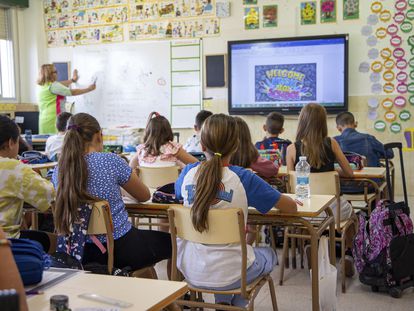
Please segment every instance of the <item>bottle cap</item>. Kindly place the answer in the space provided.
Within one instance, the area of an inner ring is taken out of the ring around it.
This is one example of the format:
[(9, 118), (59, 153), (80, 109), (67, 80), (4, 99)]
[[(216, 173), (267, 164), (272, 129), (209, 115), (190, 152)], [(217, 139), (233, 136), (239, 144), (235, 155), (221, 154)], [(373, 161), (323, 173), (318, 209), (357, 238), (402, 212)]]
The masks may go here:
[(55, 295), (50, 297), (50, 310), (53, 311), (60, 311), (67, 310), (69, 305), (69, 300), (68, 296), (64, 295)]
[(300, 156), (299, 159), (299, 161), (306, 161), (307, 159), (307, 157), (305, 156)]

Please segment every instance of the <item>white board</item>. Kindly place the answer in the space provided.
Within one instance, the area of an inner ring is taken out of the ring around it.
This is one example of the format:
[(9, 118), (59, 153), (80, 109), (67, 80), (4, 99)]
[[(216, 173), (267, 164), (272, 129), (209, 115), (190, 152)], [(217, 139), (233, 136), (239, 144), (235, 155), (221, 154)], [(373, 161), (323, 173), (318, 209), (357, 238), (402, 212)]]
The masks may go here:
[[(171, 120), (172, 107), (171, 74), (172, 67), (171, 54), (171, 46), (169, 41), (148, 41), (148, 42), (113, 44), (82, 47), (76, 47), (73, 52), (73, 67), (79, 70), (80, 78), (76, 87), (86, 87), (97, 77), (96, 91), (67, 99), (75, 102), (75, 112), (86, 112), (95, 116), (104, 128), (120, 126), (145, 127), (149, 113), (155, 110)], [(194, 119), (184, 118), (175, 124), (181, 127), (193, 127)], [(192, 89), (191, 98), (184, 103), (194, 103), (195, 93)], [(191, 74), (186, 74), (186, 82), (192, 85)], [(187, 94), (175, 94), (178, 98), (186, 97)], [(200, 91), (202, 87), (197, 77), (196, 84), (200, 84)], [(184, 54), (190, 52), (186, 50)]]

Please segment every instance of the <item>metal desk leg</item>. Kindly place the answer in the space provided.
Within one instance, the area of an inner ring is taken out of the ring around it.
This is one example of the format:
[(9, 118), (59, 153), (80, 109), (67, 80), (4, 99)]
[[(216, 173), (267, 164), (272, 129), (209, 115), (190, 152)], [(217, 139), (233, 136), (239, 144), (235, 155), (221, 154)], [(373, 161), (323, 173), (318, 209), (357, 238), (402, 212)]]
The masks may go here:
[(312, 272), (311, 270), (312, 276), (312, 311), (319, 311), (319, 283), (318, 262), (318, 237), (315, 231), (316, 230), (311, 230), (310, 234), (311, 236), (311, 264)]
[[(335, 266), (336, 266), (336, 260), (335, 233), (336, 233), (335, 228), (335, 221), (331, 221), (331, 222), (329, 225), (329, 237), (330, 257), (330, 263)], [(328, 215), (328, 217), (334, 217), (333, 214), (332, 210), (329, 206), (326, 210), (326, 212)]]

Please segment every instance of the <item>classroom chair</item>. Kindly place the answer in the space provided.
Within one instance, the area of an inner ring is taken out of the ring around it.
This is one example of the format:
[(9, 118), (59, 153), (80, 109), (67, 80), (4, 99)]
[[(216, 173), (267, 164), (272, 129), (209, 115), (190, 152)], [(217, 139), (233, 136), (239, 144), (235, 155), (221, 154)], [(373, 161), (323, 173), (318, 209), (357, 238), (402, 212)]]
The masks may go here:
[[(357, 216), (353, 213), (349, 219), (341, 220), (340, 215), (340, 190), (339, 175), (335, 170), (330, 172), (316, 173), (311, 173), (309, 177), (310, 185), (310, 194), (331, 195), (335, 195), (337, 206), (335, 218), (335, 228), (340, 237), (335, 237), (335, 241), (341, 243), (341, 278), (342, 292), (346, 293), (345, 260), (345, 246), (346, 235), (351, 226), (354, 226), (356, 234), (357, 228)], [(285, 231), (283, 250), (280, 274), (280, 280), (279, 285), (283, 284), (285, 261), (287, 258), (289, 243), (288, 244), (289, 239), (297, 235), (288, 228)], [(296, 186), (295, 172), (290, 172), (289, 185), (289, 192), (293, 193)]]
[[(379, 200), (381, 190), (376, 182), (372, 180), (368, 179), (360, 179), (356, 181), (351, 178), (341, 178), (341, 180), (346, 181), (361, 187), (363, 189), (363, 193), (354, 194), (346, 193), (343, 194), (343, 198), (351, 203), (352, 207), (355, 209), (362, 210), (366, 211), (368, 216), (371, 214), (373, 201), (374, 202)], [(369, 193), (370, 185), (374, 191), (374, 192)]]
[[(266, 275), (258, 278), (250, 284), (246, 284), (247, 257), (246, 236), (243, 210), (238, 208), (220, 209), (211, 209), (208, 214), (209, 230), (202, 233), (195, 230), (191, 221), (191, 209), (176, 205), (171, 207), (168, 211), (172, 244), (171, 280), (178, 281), (177, 258), (177, 238), (197, 243), (201, 243), (206, 245), (217, 244), (239, 244), (242, 252), (242, 259), (240, 275), (241, 279), (241, 287), (236, 289), (226, 291), (210, 290), (195, 287), (190, 284), (188, 286), (191, 293), (192, 300), (177, 300), (176, 304), (187, 306), (194, 308), (208, 308), (224, 310), (253, 310), (254, 300), (260, 289), (265, 283), (269, 284), (273, 310), (277, 310), (277, 304), (275, 290), (273, 281), (270, 275)], [(202, 297), (202, 293), (217, 294), (240, 294), (249, 301), (246, 308), (208, 303), (203, 302)], [(194, 300), (197, 294), (198, 300)]]
[[(179, 166), (161, 167), (143, 167), (141, 166), (136, 168), (137, 174), (141, 179), (144, 184), (150, 189), (151, 194), (159, 187), (170, 183), (174, 183), (177, 179), (179, 174)], [(132, 220), (134, 226), (148, 226), (151, 230), (153, 225), (151, 218), (148, 218), (148, 222), (140, 222), (135, 216)], [(168, 223), (162, 220), (155, 225), (163, 228), (168, 227)]]
[[(107, 244), (108, 260), (107, 265), (109, 274), (112, 274), (114, 262), (114, 246), (113, 229), (113, 225), (111, 213), (109, 203), (105, 201), (100, 201), (93, 204), (92, 211), (88, 226), (87, 235), (93, 235), (104, 234), (107, 238)], [(145, 277), (150, 278), (157, 279), (157, 275), (153, 265), (151, 266), (140, 269), (131, 272), (131, 276), (136, 277)]]

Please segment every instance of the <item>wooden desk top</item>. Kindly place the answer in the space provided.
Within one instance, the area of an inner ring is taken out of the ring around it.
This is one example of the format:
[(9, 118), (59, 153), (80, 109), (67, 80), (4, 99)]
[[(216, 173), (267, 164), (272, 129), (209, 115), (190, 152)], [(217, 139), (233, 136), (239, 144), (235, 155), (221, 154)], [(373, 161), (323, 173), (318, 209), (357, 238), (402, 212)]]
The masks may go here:
[(44, 311), (49, 311), (50, 301), (50, 297), (54, 295), (63, 294), (69, 296), (69, 305), (71, 309), (90, 307), (110, 307), (115, 308), (114, 306), (84, 299), (78, 297), (79, 294), (92, 293), (106, 297), (124, 301), (134, 304), (133, 306), (122, 310), (160, 310), (162, 309), (186, 293), (188, 289), (186, 282), (177, 282), (128, 277), (113, 276), (84, 273), (79, 274), (61, 282), (45, 290), (44, 294), (32, 296), (28, 297), (28, 302), (29, 310)]
[[(280, 212), (280, 210), (274, 208), (267, 213), (268, 214), (273, 216), (290, 217), (316, 217), (320, 215), (335, 199), (335, 195), (311, 195), (311, 198), (304, 201), (302, 206), (297, 203), (298, 212), (289, 214)], [(128, 210), (139, 209), (155, 210), (160, 211), (164, 211), (168, 209), (172, 205), (168, 204), (161, 204), (149, 202), (137, 203), (130, 203), (126, 202), (126, 207)], [(249, 214), (254, 215), (262, 215), (254, 208), (249, 208)], [(295, 194), (285, 194), (293, 199), (295, 199)]]
[(386, 168), (384, 167), (365, 167), (361, 170), (355, 170), (353, 179), (376, 178), (384, 178), (386, 174)]
[[(355, 176), (349, 179), (354, 179), (375, 178), (384, 178), (386, 173), (386, 171), (385, 167), (365, 167), (361, 170), (355, 170), (353, 171), (354, 175)], [(278, 177), (283, 177), (289, 175), (287, 170), (287, 166), (283, 166), (279, 168)]]
[(53, 168), (59, 163), (57, 162), (46, 162), (48, 163), (36, 164), (28, 164), (32, 169), (38, 171), (38, 170), (49, 169)]

